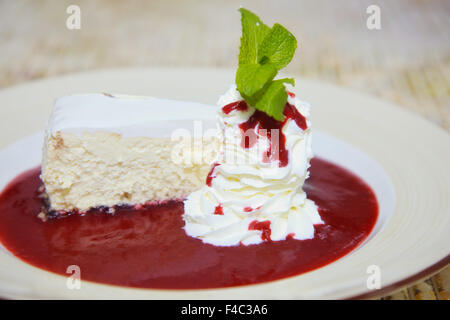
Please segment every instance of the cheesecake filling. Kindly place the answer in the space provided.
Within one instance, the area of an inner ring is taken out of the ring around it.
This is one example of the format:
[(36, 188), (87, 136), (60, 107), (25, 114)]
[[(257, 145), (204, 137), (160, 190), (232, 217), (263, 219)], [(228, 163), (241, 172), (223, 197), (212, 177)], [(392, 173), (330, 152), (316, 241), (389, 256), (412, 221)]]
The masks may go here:
[[(143, 97), (106, 94), (83, 94), (64, 97), (57, 99), (48, 122), (43, 148), (42, 171), (41, 178), (45, 185), (46, 208), (43, 217), (61, 216), (73, 213), (83, 213), (95, 208), (103, 208), (112, 214), (117, 206), (141, 206), (147, 204), (163, 202), (167, 200), (182, 199), (202, 186), (210, 167), (212, 157), (218, 148), (215, 139), (195, 135), (195, 124), (200, 123), (205, 130), (216, 128), (215, 117), (217, 109), (212, 106), (191, 102)], [(186, 133), (189, 138), (181, 143), (171, 135), (178, 130)], [(197, 144), (200, 139), (203, 143), (203, 149), (199, 152), (194, 152), (190, 144)], [(194, 154), (200, 161), (174, 162), (181, 158), (192, 159)]]
[(184, 203), (185, 232), (189, 235), (200, 239), (206, 243), (221, 246), (260, 244), (265, 241), (277, 241), (292, 238), (301, 240), (314, 238), (314, 225), (323, 223), (315, 203), (308, 199), (302, 187), (309, 174), (308, 170), (312, 156), (311, 141), (310, 106), (290, 93), (284, 111), (284, 121), (278, 121), (248, 105), (240, 95), (234, 85), (219, 100), (218, 126), (221, 133), (221, 145), (220, 150), (203, 187), (189, 195)]

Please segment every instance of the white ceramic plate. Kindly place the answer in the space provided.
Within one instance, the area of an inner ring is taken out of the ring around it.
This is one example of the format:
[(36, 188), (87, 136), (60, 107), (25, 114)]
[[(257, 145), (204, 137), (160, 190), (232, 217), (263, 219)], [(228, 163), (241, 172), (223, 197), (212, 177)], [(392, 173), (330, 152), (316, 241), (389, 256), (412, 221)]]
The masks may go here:
[[(83, 281), (80, 290), (69, 290), (66, 285), (67, 278), (27, 265), (0, 246), (0, 296), (11, 298), (75, 298), (222, 299), (257, 299), (345, 298), (377, 296), (420, 279), (449, 263), (450, 221), (450, 138), (447, 133), (419, 117), (383, 101), (352, 91), (327, 84), (297, 78), (296, 94), (312, 104), (314, 135), (314, 150), (317, 155), (344, 166), (359, 175), (375, 190), (380, 206), (380, 216), (374, 229), (366, 241), (350, 254), (327, 266), (298, 276), (262, 284), (211, 290), (156, 290), (136, 289), (106, 285)], [(213, 104), (233, 81), (234, 72), (230, 70), (208, 69), (123, 69), (80, 74), (33, 82), (0, 91), (0, 159), (0, 190), (19, 173), (40, 163), (42, 132), (55, 98), (67, 94), (94, 92), (126, 93), (196, 101)], [(375, 290), (367, 288), (368, 267), (374, 265), (380, 269), (381, 289)]]

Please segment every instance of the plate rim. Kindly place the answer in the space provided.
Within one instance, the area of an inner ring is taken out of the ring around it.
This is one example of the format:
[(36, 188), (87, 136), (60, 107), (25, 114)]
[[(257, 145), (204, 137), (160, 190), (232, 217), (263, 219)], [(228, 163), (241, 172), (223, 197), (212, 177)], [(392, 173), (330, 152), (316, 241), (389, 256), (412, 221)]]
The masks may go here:
[[(152, 67), (148, 68), (120, 68), (93, 70), (63, 75), (49, 78), (34, 80), (27, 83), (23, 83), (13, 86), (0, 89), (0, 100), (4, 91), (15, 90), (19, 90), (16, 88), (26, 88), (31, 84), (41, 84), (44, 82), (52, 82), (70, 79), (74, 77), (85, 77), (94, 76), (99, 73), (132, 72), (138, 70), (138, 72), (160, 70), (178, 70), (191, 71), (206, 70), (209, 72), (213, 72), (217, 71), (222, 72), (228, 72), (233, 69), (223, 68), (182, 68), (172, 67), (168, 68), (162, 67)], [(383, 286), (381, 289), (369, 291), (358, 295), (348, 297), (345, 299), (363, 299), (382, 295), (384, 292), (394, 290), (432, 274), (444, 267), (450, 262), (450, 255), (447, 256), (417, 273), (406, 277), (386, 286)], [(419, 119), (426, 122), (443, 133), (449, 135), (446, 131), (440, 127), (434, 124), (430, 121), (409, 110), (406, 110), (390, 102), (356, 90), (338, 86), (327, 82), (322, 82), (314, 79), (310, 79), (299, 77), (295, 77), (317, 85), (328, 87), (330, 86), (342, 90), (351, 91), (359, 95), (380, 101), (380, 102)], [(106, 284), (100, 284), (92, 282), (97, 285), (110, 286)], [(287, 279), (281, 279), (275, 281), (282, 281)], [(57, 275), (63, 277), (65, 276)]]

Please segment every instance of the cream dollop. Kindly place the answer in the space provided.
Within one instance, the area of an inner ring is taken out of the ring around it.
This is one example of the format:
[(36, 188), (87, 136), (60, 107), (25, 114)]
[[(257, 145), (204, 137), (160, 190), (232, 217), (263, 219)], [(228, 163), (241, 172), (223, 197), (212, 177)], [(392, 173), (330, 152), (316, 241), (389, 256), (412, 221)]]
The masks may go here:
[(255, 143), (246, 147), (242, 145), (242, 131), (239, 125), (247, 122), (256, 110), (248, 105), (245, 109), (235, 109), (225, 114), (222, 108), (234, 102), (243, 100), (235, 86), (231, 86), (227, 93), (219, 99), (218, 104), (221, 108), (218, 115), (218, 125), (220, 130), (222, 143), (219, 157), (212, 168), (206, 185), (189, 195), (184, 203), (185, 210), (184, 217), (186, 233), (193, 237), (200, 238), (203, 242), (219, 246), (229, 246), (241, 243), (245, 245), (261, 243), (266, 240), (279, 241), (290, 237), (300, 240), (314, 238), (314, 225), (323, 223), (314, 202), (308, 199), (302, 188), (304, 182), (309, 176), (308, 168), (312, 157), (311, 140), (310, 105), (290, 95), (287, 102), (295, 107), (304, 118), (307, 126), (304, 131), (291, 117), (286, 120), (281, 130), (286, 139), (285, 147), (288, 152), (288, 162), (283, 167), (278, 160), (267, 161), (267, 150), (271, 146), (269, 136), (260, 134), (257, 127), (252, 129), (257, 138)]

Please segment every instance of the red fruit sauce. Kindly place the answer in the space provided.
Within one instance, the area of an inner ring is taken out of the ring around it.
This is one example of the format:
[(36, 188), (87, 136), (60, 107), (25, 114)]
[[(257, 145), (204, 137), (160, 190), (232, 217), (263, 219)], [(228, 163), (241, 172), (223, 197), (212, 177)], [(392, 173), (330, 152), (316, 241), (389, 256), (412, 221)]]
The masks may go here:
[(219, 215), (224, 215), (223, 208), (224, 207), (220, 204), (217, 206), (216, 207), (214, 213), (214, 214)]
[[(221, 247), (205, 244), (200, 240), (187, 236), (183, 229), (183, 202), (176, 201), (139, 209), (119, 208), (113, 216), (95, 209), (84, 216), (74, 215), (42, 221), (37, 216), (43, 204), (38, 190), (42, 183), (39, 177), (40, 168), (32, 169), (15, 178), (0, 194), (0, 240), (7, 249), (22, 260), (37, 267), (67, 276), (66, 272), (68, 265), (78, 265), (81, 269), (81, 279), (124, 286), (147, 288), (183, 289), (228, 287), (269, 281), (297, 275), (323, 266), (340, 258), (358, 246), (370, 233), (377, 219), (378, 206), (374, 193), (366, 183), (350, 172), (325, 160), (314, 158), (311, 163), (311, 175), (303, 188), (319, 207), (321, 216), (325, 224), (315, 226), (315, 239), (301, 241), (290, 238), (284, 241), (267, 241), (261, 244), (246, 246)], [(255, 228), (265, 229), (264, 225), (254, 224)]]
[(215, 179), (214, 172), (215, 168), (221, 164), (217, 163), (213, 163), (209, 172), (206, 179), (206, 183), (209, 187), (210, 186), (212, 185), (212, 181), (214, 177)]
[[(283, 113), (286, 118), (282, 121), (278, 121), (261, 111), (257, 110), (253, 113), (247, 121), (238, 125), (242, 132), (241, 148), (251, 148), (257, 143), (258, 135), (267, 137), (270, 143), (268, 150), (264, 153), (264, 162), (270, 162), (273, 160), (279, 160), (279, 166), (284, 168), (288, 163), (288, 151), (285, 146), (286, 138), (282, 131), (283, 126), (285, 125), (288, 119), (294, 120), (299, 128), (303, 130), (307, 130), (307, 125), (305, 117), (293, 105), (286, 103)], [(222, 110), (226, 115), (235, 110), (245, 111), (248, 107), (245, 101), (238, 101), (227, 105), (222, 108)], [(275, 131), (279, 136), (272, 139), (272, 135)], [(288, 94), (292, 96), (292, 92)]]
[(264, 241), (271, 241), (271, 237), (270, 239), (271, 233), (271, 222), (268, 220), (264, 221), (260, 221), (254, 220), (249, 225), (248, 230), (258, 230), (262, 232), (261, 235), (261, 239)]
[(249, 108), (248, 107), (245, 101), (238, 101), (231, 103), (223, 107), (222, 110), (225, 114), (228, 114), (235, 110), (241, 111), (245, 111)]

